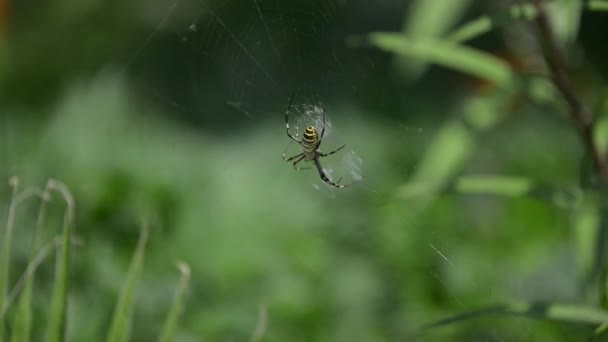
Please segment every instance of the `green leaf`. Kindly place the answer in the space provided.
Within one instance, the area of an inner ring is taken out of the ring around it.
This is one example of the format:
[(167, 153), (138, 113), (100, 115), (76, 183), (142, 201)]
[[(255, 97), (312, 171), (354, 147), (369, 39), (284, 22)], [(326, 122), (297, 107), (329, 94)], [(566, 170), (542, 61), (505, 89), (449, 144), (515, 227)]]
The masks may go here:
[(18, 178), (12, 177), (9, 182), (13, 189), (13, 194), (9, 205), (6, 228), (4, 233), (2, 249), (0, 256), (0, 311), (3, 315), (0, 315), (0, 341), (4, 340), (5, 325), (4, 324), (4, 314), (8, 309), (9, 301), (7, 301), (7, 294), (10, 277), (10, 255), (12, 240), (12, 236), (14, 228), (16, 211), (19, 205), (25, 200), (33, 196), (41, 196), (41, 191), (36, 188), (29, 188), (20, 193), (18, 191)]
[(262, 340), (266, 332), (268, 323), (268, 316), (267, 309), (266, 305), (262, 304), (259, 307), (257, 323), (251, 337), (250, 342), (257, 342)]
[(445, 41), (433, 40), (412, 40), (399, 33), (383, 32), (377, 32), (367, 36), (368, 41), (373, 45), (386, 51), (406, 56), (417, 58), (447, 67), (493, 82), (498, 85), (505, 87), (511, 84), (515, 78), (513, 73), (509, 65), (497, 58), (484, 52), (475, 49)]
[(180, 281), (176, 291), (172, 306), (165, 322), (159, 341), (164, 342), (169, 342), (174, 340), (174, 337), (177, 330), (178, 323), (184, 307), (184, 300), (191, 275), (190, 268), (185, 262), (178, 262), (178, 268), (181, 274)]
[(533, 20), (536, 16), (536, 12), (534, 7), (530, 4), (514, 4), (507, 13), (500, 13), (492, 16), (486, 15), (471, 21), (463, 25), (449, 34), (446, 38), (449, 41), (457, 43), (461, 43), (475, 38), (481, 35), (501, 27), (507, 24), (511, 23), (515, 20)]
[(461, 313), (439, 320), (424, 327), (418, 334), (421, 334), (428, 330), (455, 323), (465, 321), (476, 318), (485, 317), (489, 315), (512, 315), (556, 321), (594, 325), (602, 324), (608, 321), (608, 312), (598, 308), (578, 305), (571, 305), (555, 303), (533, 302), (515, 302), (493, 306), (471, 311)]
[(32, 333), (31, 326), (32, 311), (31, 308), (31, 290), (29, 295), (27, 295), (27, 284), (33, 284), (33, 277), (35, 272), (42, 262), (55, 252), (60, 244), (60, 237), (58, 236), (39, 250), (31, 261), (8, 297), (6, 301), (3, 309), (0, 313), (0, 319), (4, 319), (7, 313), (8, 307), (19, 294), (22, 289), (18, 310), (15, 320), (11, 337), (13, 341), (27, 341)]
[(604, 154), (608, 153), (608, 94), (604, 94), (596, 106), (594, 106), (594, 111), (597, 116), (595, 120), (594, 132), (594, 140), (597, 146), (600, 153)]
[(594, 341), (602, 335), (608, 330), (608, 323), (605, 323), (601, 325), (594, 331), (589, 340), (592, 341)]
[(589, 10), (598, 11), (608, 11), (608, 1), (602, 0), (589, 0), (588, 3), (587, 7)]
[(490, 97), (479, 96), (470, 99), (467, 103), (462, 115), (468, 125), (477, 132), (482, 132), (493, 127), (501, 121), (504, 116), (504, 112), (496, 109), (496, 100), (494, 100)]
[[(416, 0), (411, 5), (404, 26), (403, 32), (409, 37), (414, 40), (434, 40), (444, 35), (461, 17), (464, 12), (470, 5), (471, 0), (453, 0), (449, 1), (439, 0)], [(423, 60), (411, 60), (408, 56), (400, 55), (395, 63), (407, 78), (413, 79), (419, 77), (426, 69), (427, 65), (427, 61)]]
[[(32, 326), (32, 300), (34, 285), (34, 269), (37, 267), (39, 258), (35, 252), (40, 249), (40, 237), (49, 195), (47, 187), (43, 193), (39, 209), (36, 227), (35, 231), (33, 235), (32, 244), (30, 248), (31, 253), (29, 263), (24, 275), (24, 285), (23, 290), (19, 298), (18, 309), (14, 319), (13, 330), (11, 336), (12, 341), (18, 342), (31, 340)], [(40, 250), (44, 251), (45, 249)]]
[(447, 2), (443, 0), (416, 0), (411, 4), (409, 12), (404, 25), (404, 33), (409, 36), (415, 39), (422, 38), (436, 38), (442, 36), (448, 29), (452, 27), (470, 5), (471, 0), (455, 0)]
[(562, 0), (558, 1), (546, 2), (546, 8), (549, 13), (549, 17), (554, 34), (560, 47), (566, 48), (572, 45), (576, 39), (580, 25), (580, 20), (583, 7), (583, 4), (581, 0)]
[(578, 268), (585, 275), (589, 276), (593, 268), (597, 242), (596, 241), (599, 231), (601, 219), (600, 209), (596, 198), (587, 194), (584, 198), (577, 210), (573, 211), (573, 226), (575, 237), (576, 254), (577, 258)]
[(125, 342), (129, 340), (131, 321), (136, 295), (138, 281), (143, 268), (144, 257), (148, 234), (147, 224), (143, 224), (141, 229), (138, 243), (128, 271), (126, 282), (122, 289), (114, 312), (112, 321), (106, 341), (109, 342)]
[[(7, 294), (10, 272), (10, 254), (14, 221), (14, 214), (17, 205), (16, 201), (18, 185), (18, 179), (15, 177), (8, 182), (13, 188), (13, 194), (9, 206), (7, 218), (7, 222), (3, 238), (2, 250), (0, 254), (0, 309), (5, 312), (5, 299)], [(4, 333), (5, 329), (4, 318), (0, 319), (0, 341), (4, 341)]]
[(48, 181), (48, 189), (59, 193), (63, 198), (66, 203), (66, 212), (65, 212), (61, 239), (62, 243), (61, 248), (59, 252), (57, 268), (55, 272), (55, 280), (51, 303), (51, 306), (47, 328), (47, 342), (59, 342), (64, 340), (67, 329), (67, 306), (69, 279), (69, 268), (71, 241), (72, 227), (74, 219), (75, 203), (72, 195), (66, 185), (56, 180), (52, 179)]
[(431, 195), (445, 185), (468, 157), (474, 146), (472, 137), (470, 133), (462, 122), (456, 120), (445, 124), (437, 134), (432, 143), (428, 148), (423, 159), (420, 163), (414, 176), (411, 182), (398, 188), (397, 192), (400, 197), (408, 198), (418, 196), (425, 194)]
[[(445, 123), (436, 134), (421, 160), (411, 181), (397, 189), (397, 196), (404, 198), (410, 198), (424, 196), (430, 199), (436, 192), (446, 189), (453, 184), (454, 178), (463, 167), (476, 148), (475, 139), (476, 133), (490, 129), (499, 123), (504, 118), (500, 109), (505, 97), (508, 96), (509, 91), (496, 92), (491, 96), (475, 97), (466, 102), (462, 110), (462, 119), (452, 119)], [(415, 201), (419, 204), (425, 204), (421, 197)]]
[(28, 282), (26, 283), (18, 303), (17, 310), (14, 320), (13, 326), (13, 330), (11, 334), (11, 341), (18, 342), (31, 340), (32, 324), (32, 302), (33, 282), (29, 280), (33, 277), (28, 277)]
[(495, 175), (475, 175), (460, 177), (456, 182), (455, 187), (457, 191), (464, 193), (489, 194), (494, 195), (512, 197), (525, 195), (529, 192), (533, 184), (530, 180), (522, 177), (514, 177)]

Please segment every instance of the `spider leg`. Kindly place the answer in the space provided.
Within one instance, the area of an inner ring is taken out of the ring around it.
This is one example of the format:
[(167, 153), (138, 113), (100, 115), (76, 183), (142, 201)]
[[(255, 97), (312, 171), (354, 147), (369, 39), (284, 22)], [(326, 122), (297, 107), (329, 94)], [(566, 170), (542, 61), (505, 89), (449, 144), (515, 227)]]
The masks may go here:
[(344, 188), (354, 184), (356, 182), (348, 183), (350, 184), (340, 185), (339, 183), (342, 179), (341, 177), (338, 182), (334, 182), (329, 179), (323, 169), (319, 161), (318, 157), (315, 157), (313, 160), (316, 166), (320, 176), (323, 181), (328, 184), (334, 187), (339, 188)]
[(323, 112), (323, 124), (321, 133), (317, 147), (320, 146), (322, 140), (324, 136), (325, 131), (326, 117), (324, 109)]
[(304, 152), (303, 152), (301, 153), (300, 153), (294, 156), (287, 158), (285, 153), (283, 153), (283, 159), (288, 162), (300, 157), (304, 155)]
[(327, 153), (324, 153), (320, 151), (317, 151), (320, 157), (325, 157), (335, 153), (339, 151), (345, 147), (347, 145), (344, 145), (335, 150)]
[(289, 113), (295, 96), (295, 92), (294, 92), (290, 99), (290, 100), (285, 113), (285, 117), (286, 131), (289, 138), (290, 138), (299, 144), (301, 144), (301, 141), (299, 140), (290, 133), (289, 118)]
[[(306, 155), (303, 153), (302, 152), (302, 156), (298, 158), (298, 159), (293, 162), (293, 166), (295, 170), (299, 170), (310, 169), (310, 167), (297, 167), (296, 165), (300, 162), (305, 159)], [(292, 159), (298, 157), (296, 156), (293, 157), (289, 159)]]

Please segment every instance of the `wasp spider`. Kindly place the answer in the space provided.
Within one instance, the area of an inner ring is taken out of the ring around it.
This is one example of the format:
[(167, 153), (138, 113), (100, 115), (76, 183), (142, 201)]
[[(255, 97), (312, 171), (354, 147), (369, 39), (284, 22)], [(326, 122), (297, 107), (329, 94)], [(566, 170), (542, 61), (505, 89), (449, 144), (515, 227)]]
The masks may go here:
[(317, 128), (314, 126), (307, 126), (301, 140), (298, 139), (298, 133), (295, 136), (290, 133), (289, 120), (289, 114), (295, 95), (294, 93), (291, 98), (285, 113), (285, 119), (286, 129), (288, 137), (295, 141), (303, 148), (303, 152), (288, 158), (283, 153), (283, 159), (288, 162), (293, 161), (293, 167), (297, 170), (302, 169), (296, 165), (302, 161), (308, 162), (312, 161), (316, 167), (322, 180), (326, 183), (337, 188), (343, 188), (354, 184), (354, 182), (349, 184), (343, 185), (339, 184), (342, 178), (336, 182), (334, 182), (328, 178), (320, 163), (319, 158), (331, 155), (343, 149), (346, 145), (344, 145), (330, 152), (326, 153), (322, 152), (319, 148), (321, 144), (325, 131), (325, 114), (323, 111), (323, 124), (320, 136), (319, 136)]

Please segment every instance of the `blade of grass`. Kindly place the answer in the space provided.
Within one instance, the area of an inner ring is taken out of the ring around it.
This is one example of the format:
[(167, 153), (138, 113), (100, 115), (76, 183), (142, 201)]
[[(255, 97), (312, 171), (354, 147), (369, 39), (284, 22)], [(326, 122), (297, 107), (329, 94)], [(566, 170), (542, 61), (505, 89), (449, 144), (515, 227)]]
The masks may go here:
[[(12, 239), (12, 233), (14, 229), (14, 222), (17, 208), (23, 201), (33, 196), (42, 196), (42, 192), (36, 188), (29, 188), (20, 193), (18, 191), (19, 181), (17, 177), (12, 177), (9, 181), (10, 186), (13, 188), (13, 192), (8, 211), (7, 218), (7, 222), (3, 240), (2, 251), (0, 255), (0, 308), (5, 307), (5, 303), (10, 276), (10, 255)], [(4, 317), (0, 321), (0, 341), (4, 340), (5, 327), (4, 322)]]
[(250, 340), (252, 342), (256, 342), (261, 341), (267, 330), (268, 320), (267, 306), (263, 304), (260, 304), (258, 312), (258, 319), (254, 330)]
[(127, 279), (122, 289), (114, 312), (112, 321), (106, 341), (109, 342), (125, 342), (129, 340), (131, 321), (135, 299), (138, 280), (143, 267), (145, 248), (148, 236), (148, 228), (146, 224), (142, 224), (139, 240), (127, 275)]
[(164, 342), (169, 342), (174, 340), (175, 332), (176, 334), (179, 319), (183, 311), (186, 292), (190, 279), (191, 272), (187, 263), (179, 261), (177, 266), (181, 274), (181, 277), (174, 298), (173, 303), (166, 320), (159, 341)]
[[(500, 86), (505, 87), (509, 86), (515, 79), (514, 75), (508, 64), (497, 58), (484, 52), (468, 47), (455, 44), (451, 42), (438, 40), (412, 40), (399, 33), (389, 32), (378, 32), (369, 34), (366, 38), (368, 43), (383, 50), (393, 53), (418, 58), (490, 81)], [(356, 44), (356, 40), (349, 41)]]
[(461, 322), (490, 315), (513, 315), (531, 318), (545, 319), (545, 320), (596, 325), (608, 322), (608, 312), (598, 308), (585, 306), (554, 303), (534, 302), (512, 302), (502, 305), (498, 305), (460, 313), (434, 322), (422, 328), (417, 334), (423, 334), (425, 331), (455, 323)]
[(0, 318), (5, 318), (10, 306), (17, 297), (22, 289), (23, 289), (26, 283), (43, 261), (48, 257), (62, 244), (59, 236), (45, 245), (37, 252), (35, 256), (28, 264), (25, 271), (21, 276), (11, 292), (7, 297), (3, 307), (0, 310)]
[(49, 191), (48, 186), (43, 193), (36, 223), (35, 232), (34, 232), (30, 249), (31, 253), (29, 260), (28, 270), (26, 269), (23, 291), (19, 299), (17, 306), (17, 312), (15, 316), (11, 338), (13, 342), (31, 341), (32, 323), (32, 301), (34, 278), (34, 272), (28, 273), (29, 265), (36, 265), (37, 255), (36, 251), (40, 250), (40, 236), (45, 215), (46, 205), (49, 199)]
[[(0, 308), (4, 307), (6, 293), (8, 286), (10, 271), (10, 253), (14, 216), (16, 195), (18, 190), (18, 177), (12, 177), (9, 181), (9, 185), (13, 188), (13, 192), (9, 206), (7, 217), (7, 222), (4, 234), (4, 240), (2, 253), (0, 255)], [(4, 341), (5, 327), (3, 316), (0, 320), (0, 342)]]
[(66, 185), (56, 180), (52, 179), (48, 181), (47, 186), (50, 191), (58, 192), (63, 198), (66, 204), (66, 210), (64, 216), (63, 226), (61, 238), (62, 244), (57, 260), (57, 265), (55, 273), (55, 279), (47, 328), (47, 333), (46, 338), (47, 342), (58, 342), (64, 340), (67, 329), (67, 297), (69, 282), (69, 262), (71, 242), (72, 227), (74, 219), (75, 203), (72, 195)]

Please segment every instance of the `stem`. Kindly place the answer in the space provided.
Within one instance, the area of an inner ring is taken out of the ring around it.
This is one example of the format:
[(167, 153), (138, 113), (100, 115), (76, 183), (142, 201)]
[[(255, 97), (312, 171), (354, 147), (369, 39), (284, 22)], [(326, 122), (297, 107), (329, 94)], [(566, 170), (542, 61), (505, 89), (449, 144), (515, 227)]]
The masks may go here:
[(534, 0), (534, 5), (537, 11), (536, 23), (538, 27), (541, 40), (544, 43), (543, 48), (544, 56), (552, 77), (552, 81), (563, 96), (569, 107), (569, 113), (584, 143), (585, 147), (591, 156), (595, 167), (598, 172), (600, 178), (604, 184), (608, 184), (608, 163), (605, 158), (599, 151), (594, 141), (593, 134), (594, 123), (592, 113), (580, 102), (575, 93), (568, 75), (566, 72), (558, 47), (555, 36), (552, 30), (547, 13), (542, 0)]

